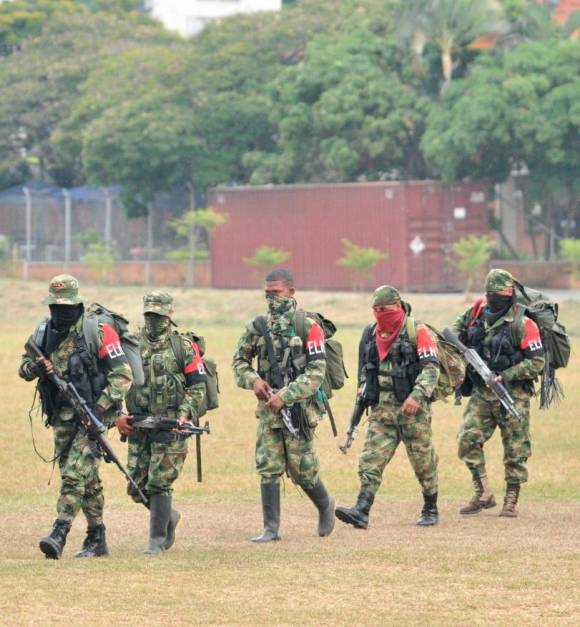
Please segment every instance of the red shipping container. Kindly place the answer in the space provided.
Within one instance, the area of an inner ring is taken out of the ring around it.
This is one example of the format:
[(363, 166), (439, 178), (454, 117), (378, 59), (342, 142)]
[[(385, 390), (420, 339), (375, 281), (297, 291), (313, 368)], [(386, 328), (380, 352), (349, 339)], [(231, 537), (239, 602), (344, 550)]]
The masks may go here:
[(386, 282), (406, 291), (436, 291), (460, 289), (462, 282), (447, 259), (453, 243), (468, 234), (489, 234), (485, 186), (481, 183), (448, 184), (432, 181), (409, 182), (384, 182), (264, 187), (221, 187), (210, 190), (209, 205), (217, 211), (228, 214), (228, 222), (213, 233), (210, 240), (212, 285), (219, 288), (252, 288), (259, 285), (265, 271), (246, 264), (242, 259), (252, 257), (259, 246), (266, 245), (287, 250), (291, 256), (283, 265), (293, 272), (297, 285), (302, 289), (349, 290), (358, 280), (352, 271), (336, 264), (345, 252), (341, 240), (345, 238), (358, 245), (377, 248), (388, 255), (376, 265), (365, 286), (370, 289)]

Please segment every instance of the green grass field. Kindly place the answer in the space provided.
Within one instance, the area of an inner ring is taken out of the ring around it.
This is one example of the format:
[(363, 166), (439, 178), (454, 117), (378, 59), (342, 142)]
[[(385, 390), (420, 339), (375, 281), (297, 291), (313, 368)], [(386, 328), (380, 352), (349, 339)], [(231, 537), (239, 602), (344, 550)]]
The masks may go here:
[[(46, 561), (38, 549), (38, 538), (48, 532), (55, 516), (58, 472), (48, 485), (52, 470), (34, 455), (27, 416), (33, 397), (33, 385), (20, 380), (16, 373), (24, 342), (46, 309), (40, 302), (46, 291), (45, 284), (0, 280), (4, 301), (0, 316), (2, 407), (0, 461), (0, 625), (66, 624), (173, 625), (198, 624), (434, 624), (519, 624), (542, 620), (546, 625), (580, 623), (580, 443), (578, 354), (560, 377), (566, 391), (566, 401), (547, 412), (532, 411), (533, 455), (529, 462), (530, 480), (522, 491), (519, 519), (498, 519), (498, 508), (463, 521), (456, 510), (470, 495), (469, 474), (456, 457), (455, 436), (461, 421), (461, 408), (438, 402), (434, 407), (434, 439), (440, 458), (441, 524), (426, 530), (413, 526), (421, 506), (420, 490), (403, 450), (399, 450), (387, 471), (366, 533), (338, 524), (332, 537), (321, 539), (315, 533), (316, 511), (287, 479), (282, 502), (282, 542), (259, 547), (247, 541), (261, 528), (259, 481), (253, 466), (255, 427), (253, 394), (236, 389), (230, 369), (231, 356), (244, 322), (265, 309), (261, 291), (174, 290), (177, 320), (183, 329), (194, 328), (207, 338), (208, 352), (219, 362), (222, 406), (209, 416), (213, 433), (204, 440), (204, 483), (195, 483), (195, 457), (191, 455), (175, 488), (175, 500), (184, 515), (173, 550), (155, 559), (142, 555), (149, 527), (147, 512), (124, 495), (124, 480), (114, 467), (103, 466), (110, 558), (76, 561), (72, 556), (84, 539), (84, 519), (77, 518), (61, 561)], [(353, 378), (332, 400), (340, 434), (336, 441), (326, 420), (316, 430), (323, 480), (342, 504), (352, 504), (358, 489), (356, 470), (362, 433), (346, 458), (337, 450), (346, 430), (355, 393)], [(299, 292), (301, 306), (321, 311), (338, 323), (350, 373), (354, 371), (359, 333), (370, 317), (368, 294)], [(462, 296), (408, 295), (417, 317), (443, 328), (466, 306)], [(127, 314), (138, 324), (143, 288), (86, 287), (86, 296)], [(501, 442), (496, 434), (487, 446), (488, 468), (496, 497), (503, 497)], [(580, 335), (580, 303), (565, 302), (561, 304), (561, 319), (576, 336)], [(53, 453), (50, 435), (35, 414), (33, 428), (38, 447), (47, 457)], [(111, 431), (113, 445), (125, 460), (125, 448)]]

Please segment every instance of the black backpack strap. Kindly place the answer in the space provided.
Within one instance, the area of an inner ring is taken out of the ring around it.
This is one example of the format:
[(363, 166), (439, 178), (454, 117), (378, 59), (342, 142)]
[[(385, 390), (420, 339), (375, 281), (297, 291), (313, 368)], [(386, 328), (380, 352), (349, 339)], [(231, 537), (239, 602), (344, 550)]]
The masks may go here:
[(284, 387), (283, 377), (276, 357), (271, 334), (270, 333), (267, 326), (267, 319), (263, 316), (257, 316), (254, 321), (254, 325), (264, 339), (268, 355), (268, 359), (275, 386), (279, 389)]

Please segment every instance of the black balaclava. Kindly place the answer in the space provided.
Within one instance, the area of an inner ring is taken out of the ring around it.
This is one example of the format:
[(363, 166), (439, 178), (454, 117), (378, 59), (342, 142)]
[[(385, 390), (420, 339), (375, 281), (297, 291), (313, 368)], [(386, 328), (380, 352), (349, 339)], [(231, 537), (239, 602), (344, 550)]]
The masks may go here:
[(44, 351), (46, 355), (49, 355), (67, 338), (70, 328), (78, 321), (84, 310), (83, 304), (71, 305), (50, 304), (49, 307), (51, 315), (50, 322), (48, 326)]
[(486, 320), (490, 326), (495, 323), (498, 319), (506, 314), (514, 303), (515, 301), (515, 294), (503, 295), (493, 292), (486, 293), (487, 306), (489, 311), (486, 316)]

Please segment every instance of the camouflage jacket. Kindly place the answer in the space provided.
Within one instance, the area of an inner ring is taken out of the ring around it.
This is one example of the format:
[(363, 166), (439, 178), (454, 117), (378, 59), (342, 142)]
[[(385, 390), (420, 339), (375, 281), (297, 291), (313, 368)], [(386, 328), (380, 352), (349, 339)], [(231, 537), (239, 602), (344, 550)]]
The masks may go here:
[(132, 389), (127, 399), (127, 405), (130, 412), (177, 417), (184, 415), (193, 420), (197, 417), (199, 409), (204, 400), (206, 375), (199, 348), (182, 334), (178, 336), (183, 345), (184, 364), (179, 364), (171, 344), (170, 334), (175, 332), (171, 330), (152, 342), (142, 328), (139, 335), (140, 349), (145, 375), (145, 382), (143, 386)]
[[(284, 386), (277, 392), (288, 407), (297, 402), (303, 403), (312, 427), (324, 412), (323, 405), (318, 392), (324, 379), (326, 370), (326, 359), (324, 349), (324, 335), (322, 329), (313, 319), (306, 317), (306, 337), (304, 341), (296, 335), (292, 316), (282, 326), (285, 330), (279, 334), (272, 333), (272, 322), (269, 315), (267, 319), (274, 347), (284, 378)], [(254, 325), (254, 321), (250, 321), (238, 343), (232, 365), (236, 382), (239, 387), (251, 390), (255, 381), (259, 378), (268, 379), (269, 366), (264, 338), (259, 334)], [(257, 411), (257, 417), (271, 420), (274, 425), (279, 421), (277, 416), (265, 409), (264, 403), (260, 400)], [(256, 368), (252, 365), (256, 358)], [(273, 388), (273, 383), (268, 381)]]
[[(427, 327), (421, 323), (416, 323), (416, 344), (413, 348), (416, 352), (419, 371), (409, 396), (418, 402), (423, 410), (428, 411), (431, 402), (431, 398), (439, 380), (440, 368), (437, 353), (437, 344)], [(380, 392), (379, 405), (386, 405), (399, 406), (403, 404), (397, 400), (394, 393), (393, 379), (391, 373), (395, 365), (392, 358), (394, 352), (390, 351), (386, 358), (379, 363), (378, 380)], [(366, 373), (359, 366), (359, 388), (365, 383)], [(406, 319), (400, 333), (408, 342), (412, 344), (406, 333)], [(361, 345), (366, 337), (364, 332)]]
[[(521, 384), (526, 381), (533, 381), (542, 371), (545, 359), (540, 333), (537, 324), (526, 316), (517, 316), (519, 305), (515, 304), (509, 311), (490, 326), (484, 321), (484, 336), (483, 343), (488, 346), (492, 345), (493, 338), (501, 334), (510, 339), (514, 350), (522, 351), (522, 360), (501, 372), (502, 378), (512, 386), (516, 397), (523, 392)], [(456, 334), (465, 342), (469, 327), (475, 322), (474, 311), (478, 307), (482, 316), (482, 309), (485, 305), (485, 301), (477, 301), (474, 306), (469, 308), (456, 318), (453, 327)], [(482, 381), (476, 378), (474, 384), (474, 391), (490, 399), (494, 397), (493, 393), (485, 387)], [(484, 361), (488, 362), (485, 355), (481, 355)]]
[[(106, 415), (113, 415), (120, 407), (131, 386), (133, 378), (131, 369), (126, 357), (121, 348), (119, 336), (113, 328), (106, 324), (100, 324), (98, 328), (100, 347), (97, 357), (99, 369), (106, 373), (106, 384), (95, 404), (106, 410)], [(81, 316), (77, 323), (71, 327), (67, 336), (53, 352), (46, 357), (52, 362), (56, 374), (68, 381), (68, 372), (69, 360), (75, 349), (75, 341), (78, 335), (82, 334), (83, 316)], [(35, 377), (30, 374), (29, 365), (36, 360), (32, 354), (24, 353), (19, 369), (19, 375), (29, 382)], [(67, 405), (63, 405), (58, 412), (57, 418), (63, 421), (71, 420), (74, 416), (72, 408)]]

